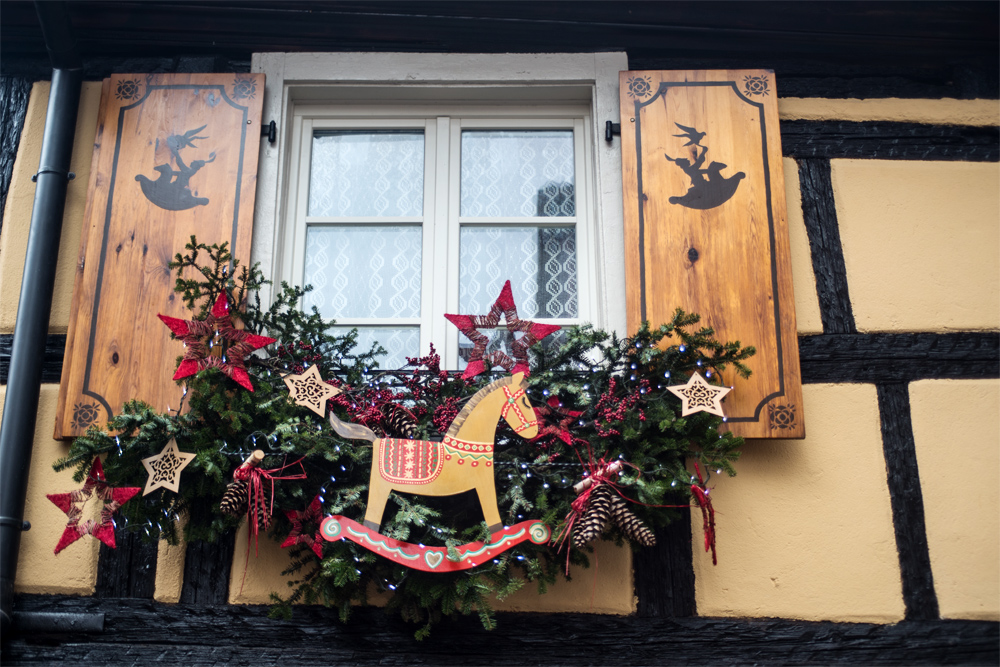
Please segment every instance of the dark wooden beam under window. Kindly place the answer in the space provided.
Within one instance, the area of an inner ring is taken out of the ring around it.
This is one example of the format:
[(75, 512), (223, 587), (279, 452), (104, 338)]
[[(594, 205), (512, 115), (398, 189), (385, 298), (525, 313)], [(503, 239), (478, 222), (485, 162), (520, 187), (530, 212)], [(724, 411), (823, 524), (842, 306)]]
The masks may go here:
[(267, 619), (267, 607), (236, 605), (230, 606), (174, 605), (135, 600), (107, 600), (62, 596), (21, 596), (15, 612), (104, 613), (104, 632), (85, 633), (68, 628), (48, 633), (35, 632), (7, 639), (3, 664), (148, 664), (165, 660), (172, 664), (280, 664), (284, 667), (327, 665), (510, 665), (746, 665), (750, 664), (893, 665), (996, 665), (1000, 657), (1000, 625), (982, 621), (915, 621), (892, 625), (774, 620), (675, 619), (579, 614), (497, 614), (498, 629), (486, 632), (475, 616), (444, 620), (423, 642), (412, 638), (417, 627), (370, 608), (355, 608), (347, 624), (339, 622), (336, 609), (297, 606), (290, 621)]

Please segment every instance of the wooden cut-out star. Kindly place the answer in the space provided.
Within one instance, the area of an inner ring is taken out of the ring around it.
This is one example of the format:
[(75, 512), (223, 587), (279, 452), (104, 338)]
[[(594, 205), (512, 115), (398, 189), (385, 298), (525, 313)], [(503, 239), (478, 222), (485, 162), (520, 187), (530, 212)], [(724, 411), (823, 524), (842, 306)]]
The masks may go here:
[(179, 451), (176, 440), (172, 438), (159, 454), (141, 460), (149, 475), (143, 491), (144, 496), (159, 488), (165, 488), (175, 493), (179, 493), (180, 472), (197, 456), (192, 453), (187, 453)]
[(695, 371), (686, 384), (666, 387), (669, 391), (679, 397), (682, 401), (682, 417), (702, 411), (717, 415), (725, 418), (721, 403), (722, 398), (731, 391), (731, 388), (711, 385)]
[[(111, 548), (116, 548), (114, 530), (113, 513), (142, 490), (138, 487), (111, 488), (106, 482), (100, 458), (95, 458), (83, 487), (67, 493), (47, 494), (47, 498), (63, 511), (69, 519), (62, 535), (54, 550), (55, 555), (85, 535), (92, 535)], [(94, 493), (104, 504), (98, 521), (88, 519), (81, 524), (83, 506)]]
[[(467, 379), (477, 375), (486, 369), (486, 361), (492, 366), (500, 366), (514, 375), (521, 371), (527, 376), (530, 372), (527, 354), (528, 348), (562, 327), (557, 325), (543, 324), (519, 319), (512, 294), (511, 283), (507, 280), (498, 297), (487, 315), (465, 315), (445, 314), (446, 318), (458, 327), (461, 332), (474, 343), (463, 378)], [(496, 328), (503, 316), (507, 330), (511, 332), (523, 332), (522, 336), (511, 345), (511, 352), (513, 359), (502, 351), (494, 351), (487, 354), (486, 349), (489, 343), (489, 337), (478, 330)]]
[(317, 365), (313, 365), (303, 373), (286, 375), (283, 379), (289, 391), (289, 397), (295, 404), (306, 407), (316, 413), (321, 417), (325, 416), (325, 410), (327, 401), (342, 391), (323, 381)]
[[(316, 496), (305, 510), (300, 511), (292, 510), (285, 510), (286, 517), (293, 523), (292, 530), (281, 545), (282, 549), (298, 544), (307, 544), (317, 557), (322, 559), (322, 547), (323, 541), (320, 529), (320, 525), (322, 521), (322, 507), (319, 496)], [(315, 535), (303, 533), (304, 523), (316, 523)]]
[[(186, 346), (185, 354), (172, 379), (176, 380), (193, 375), (206, 368), (215, 367), (249, 391), (254, 390), (245, 366), (245, 357), (253, 351), (277, 340), (234, 328), (226, 294), (222, 292), (205, 320), (184, 320), (160, 314), (157, 315)], [(211, 355), (209, 349), (209, 342), (217, 335), (221, 338), (226, 348), (221, 358)]]

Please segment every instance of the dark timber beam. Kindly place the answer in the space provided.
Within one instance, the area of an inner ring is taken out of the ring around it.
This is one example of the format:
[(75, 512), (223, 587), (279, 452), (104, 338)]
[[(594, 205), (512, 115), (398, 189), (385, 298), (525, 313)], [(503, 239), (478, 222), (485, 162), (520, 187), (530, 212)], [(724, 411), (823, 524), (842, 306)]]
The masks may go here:
[(808, 237), (824, 334), (843, 334), (857, 332), (849, 293), (846, 269), (836, 212), (829, 159), (800, 159), (798, 162), (803, 215)]
[(18, 611), (44, 610), (71, 613), (105, 614), (104, 633), (57, 632), (13, 638), (4, 656), (4, 664), (151, 664), (165, 660), (173, 664), (279, 664), (285, 667), (328, 665), (483, 665), (521, 667), (525, 665), (773, 665), (996, 665), (1000, 659), (1000, 625), (991, 621), (914, 621), (892, 625), (794, 621), (767, 619), (644, 618), (590, 614), (497, 614), (498, 628), (486, 632), (476, 616), (447, 619), (432, 629), (430, 637), (420, 642), (412, 637), (418, 625), (404, 623), (378, 609), (355, 607), (348, 623), (339, 622), (337, 609), (296, 605), (290, 621), (267, 618), (267, 606), (211, 606), (57, 596), (21, 596)]
[(922, 493), (912, 428), (908, 387), (905, 383), (877, 384), (877, 391), (888, 486), (898, 553), (906, 620), (931, 620), (939, 618), (939, 608), (935, 590), (927, 540)]

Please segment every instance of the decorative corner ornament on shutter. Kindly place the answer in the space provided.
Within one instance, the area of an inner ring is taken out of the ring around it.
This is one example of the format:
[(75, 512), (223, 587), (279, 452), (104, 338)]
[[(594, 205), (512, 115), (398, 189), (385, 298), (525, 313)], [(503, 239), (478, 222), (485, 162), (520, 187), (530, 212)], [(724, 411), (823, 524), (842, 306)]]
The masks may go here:
[(719, 70), (715, 71), (629, 71), (620, 73), (622, 143), (628, 328), (632, 332), (646, 319), (654, 326), (669, 320), (676, 307), (702, 315), (702, 323), (715, 329), (718, 339), (756, 346), (757, 354), (747, 361), (754, 374), (746, 381), (727, 369), (722, 382), (735, 387), (722, 404), (731, 430), (737, 435), (754, 438), (801, 438), (805, 436), (777, 104), (773, 72), (765, 70)]
[(179, 348), (157, 317), (157, 313), (187, 318), (186, 308), (173, 291), (175, 279), (167, 265), (193, 234), (204, 244), (228, 242), (234, 257), (249, 262), (264, 83), (263, 74), (117, 74), (104, 81), (63, 370), (55, 429), (55, 438), (80, 436), (91, 424), (104, 424), (129, 398), (141, 399), (159, 410), (180, 407), (182, 389), (172, 380)]

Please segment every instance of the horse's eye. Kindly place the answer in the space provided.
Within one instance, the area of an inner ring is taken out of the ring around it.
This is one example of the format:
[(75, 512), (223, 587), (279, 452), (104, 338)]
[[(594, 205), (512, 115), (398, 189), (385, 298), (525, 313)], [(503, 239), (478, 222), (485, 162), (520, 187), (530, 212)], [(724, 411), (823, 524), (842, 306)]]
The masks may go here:
[(527, 398), (526, 397), (522, 397), (521, 401), (524, 408), (529, 408), (531, 407), (529, 402)]

